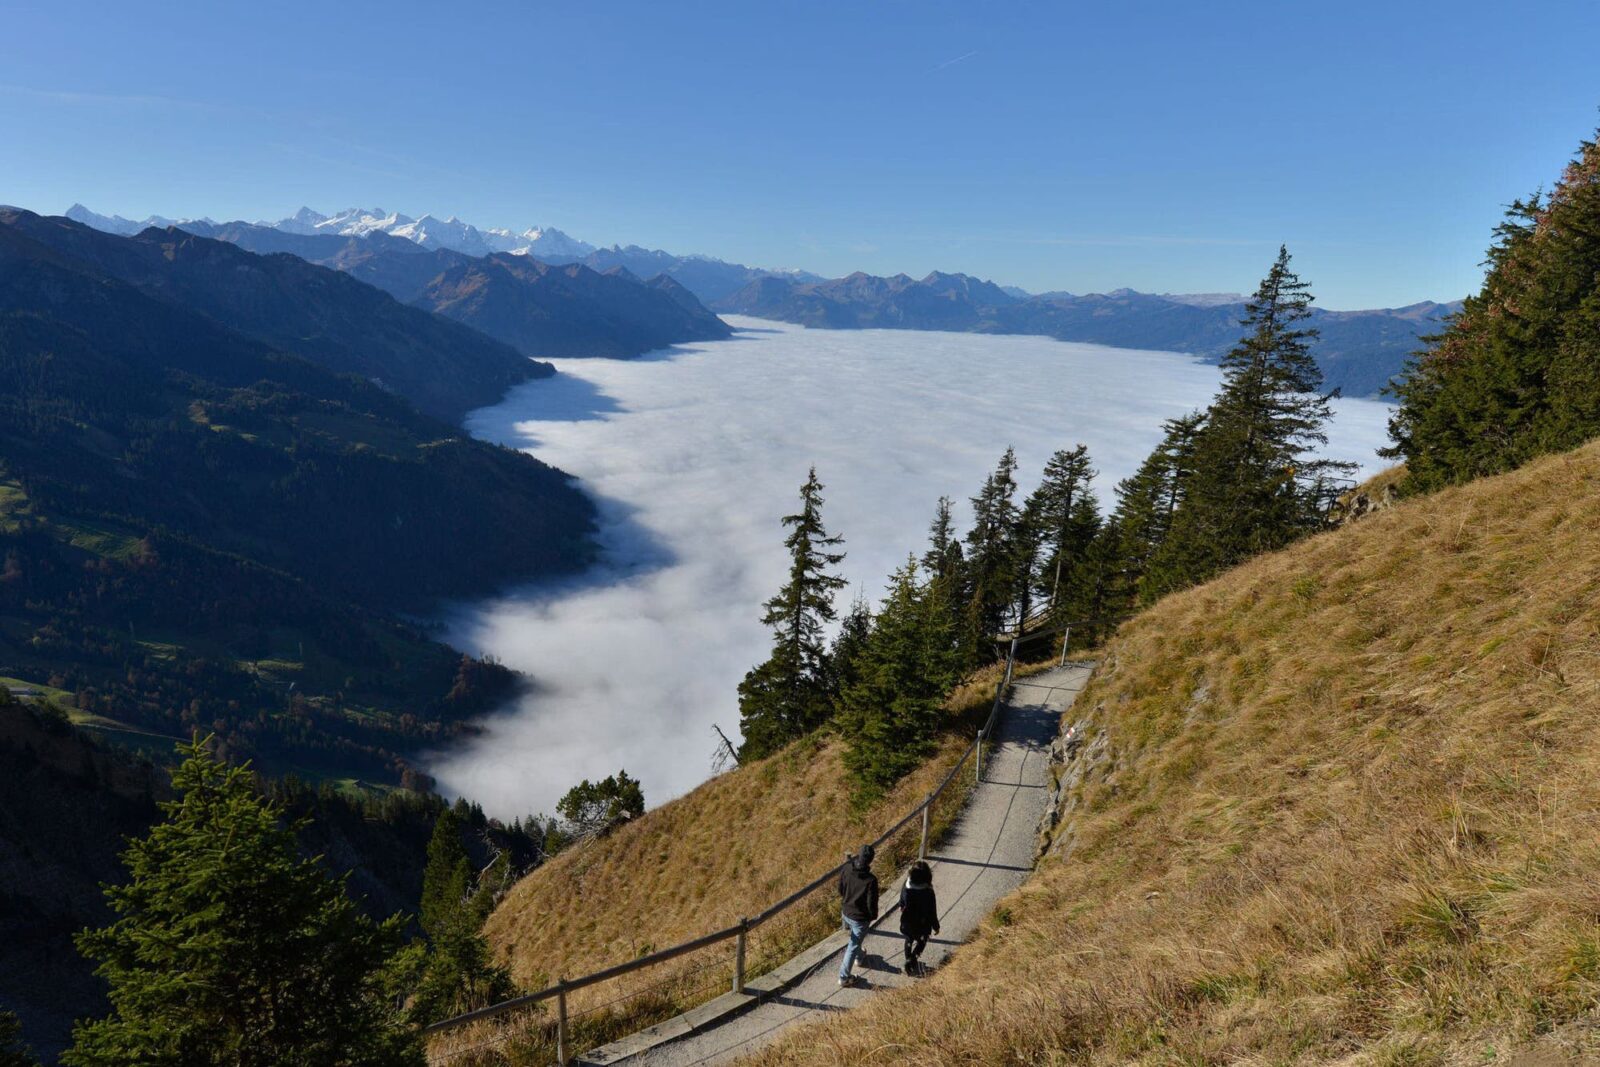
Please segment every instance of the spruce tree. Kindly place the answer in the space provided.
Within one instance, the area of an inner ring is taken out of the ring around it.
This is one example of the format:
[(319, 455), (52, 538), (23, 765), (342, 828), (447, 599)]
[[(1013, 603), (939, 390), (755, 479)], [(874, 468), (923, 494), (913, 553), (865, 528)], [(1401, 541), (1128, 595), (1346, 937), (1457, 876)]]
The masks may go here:
[(1047, 462), (1041, 482), (1033, 494), (1042, 529), (1042, 557), (1035, 583), (1041, 594), (1047, 596), (1054, 615), (1060, 615), (1056, 609), (1063, 577), (1069, 574), (1077, 556), (1087, 547), (1088, 539), (1081, 522), (1075, 522), (1075, 507), (1097, 473), (1092, 468), (1086, 445), (1080, 443), (1075, 448), (1057, 450)]
[(15, 1014), (5, 1010), (0, 1010), (0, 1067), (39, 1067), (38, 1061), (21, 1039), (21, 1025)]
[(104, 1019), (78, 1022), (62, 1062), (70, 1067), (303, 1067), (423, 1064), (414, 1035), (398, 1018), (392, 970), (401, 947), (401, 918), (374, 925), (316, 862), (299, 856), (293, 829), (284, 825), (277, 807), (257, 794), (250, 771), (220, 763), (198, 742), (178, 747), (183, 760), (172, 776), (177, 798), (160, 804), (166, 818), (123, 854), (130, 881), (105, 890), (116, 919), (111, 925), (79, 934), (79, 949), (98, 964), (96, 973), (108, 983), (112, 1013)]
[(1318, 332), (1305, 324), (1310, 316), (1310, 288), (1290, 269), (1287, 248), (1280, 248), (1279, 255), (1247, 306), (1244, 337), (1222, 360), (1224, 381), (1195, 443), (1194, 472), (1182, 507), (1177, 510), (1169, 534), (1155, 554), (1150, 573), (1156, 588), (1163, 591), (1198, 582), (1259, 552), (1275, 549), (1318, 526), (1325, 512), (1331, 476), (1352, 471), (1354, 465), (1312, 458), (1311, 449), (1326, 442), (1323, 426), (1331, 414), (1330, 395), (1321, 392), (1322, 375), (1310, 351)]
[(856, 800), (863, 803), (877, 797), (922, 761), (931, 748), (940, 723), (942, 699), (956, 680), (957, 670), (948, 618), (930, 601), (927, 586), (920, 581), (916, 559), (911, 557), (892, 577), (887, 595), (875, 617), (875, 624), (861, 660), (861, 679), (845, 693), (843, 720), (849, 742), (845, 760), (856, 784)]
[(980, 656), (989, 650), (986, 645), (990, 638), (1001, 631), (1015, 605), (1016, 573), (1016, 547), (1021, 515), (1015, 500), (1017, 463), (1014, 450), (1008, 447), (978, 495), (972, 498), (973, 525), (967, 536), (967, 564), (970, 602), (965, 623), (967, 645)]
[(1100, 557), (1113, 565), (1107, 576), (1106, 600), (1111, 613), (1122, 613), (1137, 604), (1155, 600), (1156, 588), (1149, 571), (1156, 553), (1165, 541), (1176, 514), (1185, 501), (1193, 471), (1196, 440), (1204, 424), (1204, 414), (1197, 412), (1165, 422), (1163, 439), (1133, 475), (1119, 483), (1115, 490), (1118, 503), (1101, 536)]
[(515, 990), (508, 971), (492, 962), (487, 942), (480, 931), (493, 902), (491, 894), (476, 890), (469, 858), (461, 839), (462, 819), (456, 812), (444, 808), (437, 819), (428, 848), (419, 918), (430, 947), (412, 1007), (412, 1016), (423, 1024), (506, 1000)]
[(937, 504), (936, 517), (929, 529), (929, 545), (922, 558), (922, 570), (927, 576), (932, 607), (949, 628), (952, 654), (956, 663), (964, 667), (974, 664), (975, 648), (968, 645), (966, 629), (961, 625), (964, 608), (970, 597), (967, 569), (961, 542), (955, 531), (951, 499), (942, 496)]
[(839, 631), (833, 642), (828, 656), (829, 692), (837, 712), (842, 703), (843, 693), (856, 683), (860, 676), (860, 660), (870, 638), (872, 623), (871, 607), (864, 595), (858, 594), (841, 621)]
[(847, 583), (829, 570), (843, 560), (845, 553), (829, 551), (843, 540), (826, 532), (821, 513), (823, 488), (813, 467), (800, 491), (801, 509), (781, 520), (790, 531), (784, 543), (791, 555), (790, 577), (779, 593), (766, 603), (763, 623), (773, 630), (774, 642), (771, 657), (748, 673), (739, 688), (742, 741), (739, 758), (744, 761), (765, 756), (825, 723), (831, 714), (825, 629), (836, 617), (832, 594)]
[(1385, 454), (1406, 460), (1408, 490), (1427, 490), (1511, 469), (1542, 453), (1573, 448), (1600, 433), (1600, 145), (1586, 140), (1549, 195), (1512, 203), (1489, 251), (1484, 286), (1411, 363), (1393, 391), (1401, 402), (1389, 428), (1396, 445)]

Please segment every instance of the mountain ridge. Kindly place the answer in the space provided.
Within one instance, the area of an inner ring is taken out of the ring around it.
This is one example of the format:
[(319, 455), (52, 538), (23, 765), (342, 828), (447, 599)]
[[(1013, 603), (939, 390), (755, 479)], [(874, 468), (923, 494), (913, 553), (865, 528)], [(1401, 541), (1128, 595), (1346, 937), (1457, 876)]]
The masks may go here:
[[(1135, 348), (1188, 352), (1210, 361), (1216, 361), (1237, 342), (1245, 298), (1229, 299), (1233, 294), (1147, 294), (1124, 288), (1101, 294), (1048, 293), (1024, 296), (977, 278), (933, 272), (918, 281), (903, 274), (881, 277), (858, 272), (842, 278), (809, 284), (776, 277), (761, 278), (712, 305), (717, 310), (829, 329), (925, 329), (1049, 336), (1059, 340)], [(1461, 304), (1426, 301), (1400, 308), (1345, 311), (1314, 310), (1312, 323), (1323, 332), (1315, 351), (1328, 388), (1359, 396), (1378, 394), (1398, 374), (1423, 335), (1437, 331)]]

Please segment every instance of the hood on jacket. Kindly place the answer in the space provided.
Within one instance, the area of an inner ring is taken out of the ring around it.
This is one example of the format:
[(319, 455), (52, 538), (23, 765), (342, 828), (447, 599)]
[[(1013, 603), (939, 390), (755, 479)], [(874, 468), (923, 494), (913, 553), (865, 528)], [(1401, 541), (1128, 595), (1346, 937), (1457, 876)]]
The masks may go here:
[(875, 856), (875, 848), (870, 844), (862, 846), (856, 855), (852, 857), (851, 863), (858, 871), (865, 872), (869, 871)]

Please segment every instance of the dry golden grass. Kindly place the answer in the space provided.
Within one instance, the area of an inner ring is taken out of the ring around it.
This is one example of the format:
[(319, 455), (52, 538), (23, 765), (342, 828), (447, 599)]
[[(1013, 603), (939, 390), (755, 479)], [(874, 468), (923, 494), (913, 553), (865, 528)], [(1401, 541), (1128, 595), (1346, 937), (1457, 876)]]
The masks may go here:
[[(837, 865), (864, 842), (875, 838), (922, 800), (949, 770), (988, 713), (999, 675), (994, 667), (978, 673), (948, 699), (949, 727), (932, 758), (866, 811), (853, 811), (841, 741), (825, 734), (797, 743), (768, 759), (732, 770), (602, 838), (563, 853), (519, 882), (490, 917), (484, 929), (495, 955), (525, 990), (545, 988), (559, 977), (574, 978), (728, 926), (762, 910)], [(574, 1015), (625, 997), (614, 1010), (585, 1017), (594, 1024), (576, 1043), (596, 1044), (672, 1015), (729, 988), (732, 944), (724, 943), (673, 962), (574, 993), (569, 1002)], [(750, 936), (748, 973), (752, 977), (784, 961), (839, 925), (834, 898), (826, 889)], [(549, 1035), (531, 1035), (526, 1050), (506, 1049), (496, 1040), (496, 1026), (437, 1040), (433, 1050), (436, 1061), (485, 1042), (480, 1062), (537, 1062)], [(899, 866), (915, 850), (919, 824), (915, 820), (878, 858), (880, 877)], [(951, 821), (967, 792), (964, 778), (953, 785), (935, 808), (935, 836)], [(463, 1055), (451, 1063), (479, 1062)]]
[(1072, 714), (1107, 736), (1111, 758), (1085, 781), (1044, 865), (976, 939), (931, 980), (794, 1035), (756, 1058), (761, 1064), (1515, 1064), (1600, 1062), (1595, 1005), (1600, 992), (1600, 443), (1490, 480), (1398, 505), (1163, 601), (1124, 627)]

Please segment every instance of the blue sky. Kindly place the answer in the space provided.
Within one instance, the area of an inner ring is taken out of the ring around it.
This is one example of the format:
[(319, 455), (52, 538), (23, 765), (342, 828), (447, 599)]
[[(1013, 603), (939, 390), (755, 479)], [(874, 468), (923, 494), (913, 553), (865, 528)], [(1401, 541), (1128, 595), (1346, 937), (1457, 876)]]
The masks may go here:
[(1284, 241), (1325, 307), (1360, 307), (1454, 298), (1477, 286), (1484, 247), (1503, 204), (1549, 182), (1600, 121), (1600, 3), (1333, 4), (812, 2), (537, 4), (76, 3), (11, 0), (0, 28), (0, 200), (54, 213), (78, 199), (103, 212), (276, 219), (305, 203), (326, 211), (356, 204), (498, 225), (550, 224), (597, 243), (632, 243), (824, 273), (958, 270), (1033, 289), (1248, 290)]

